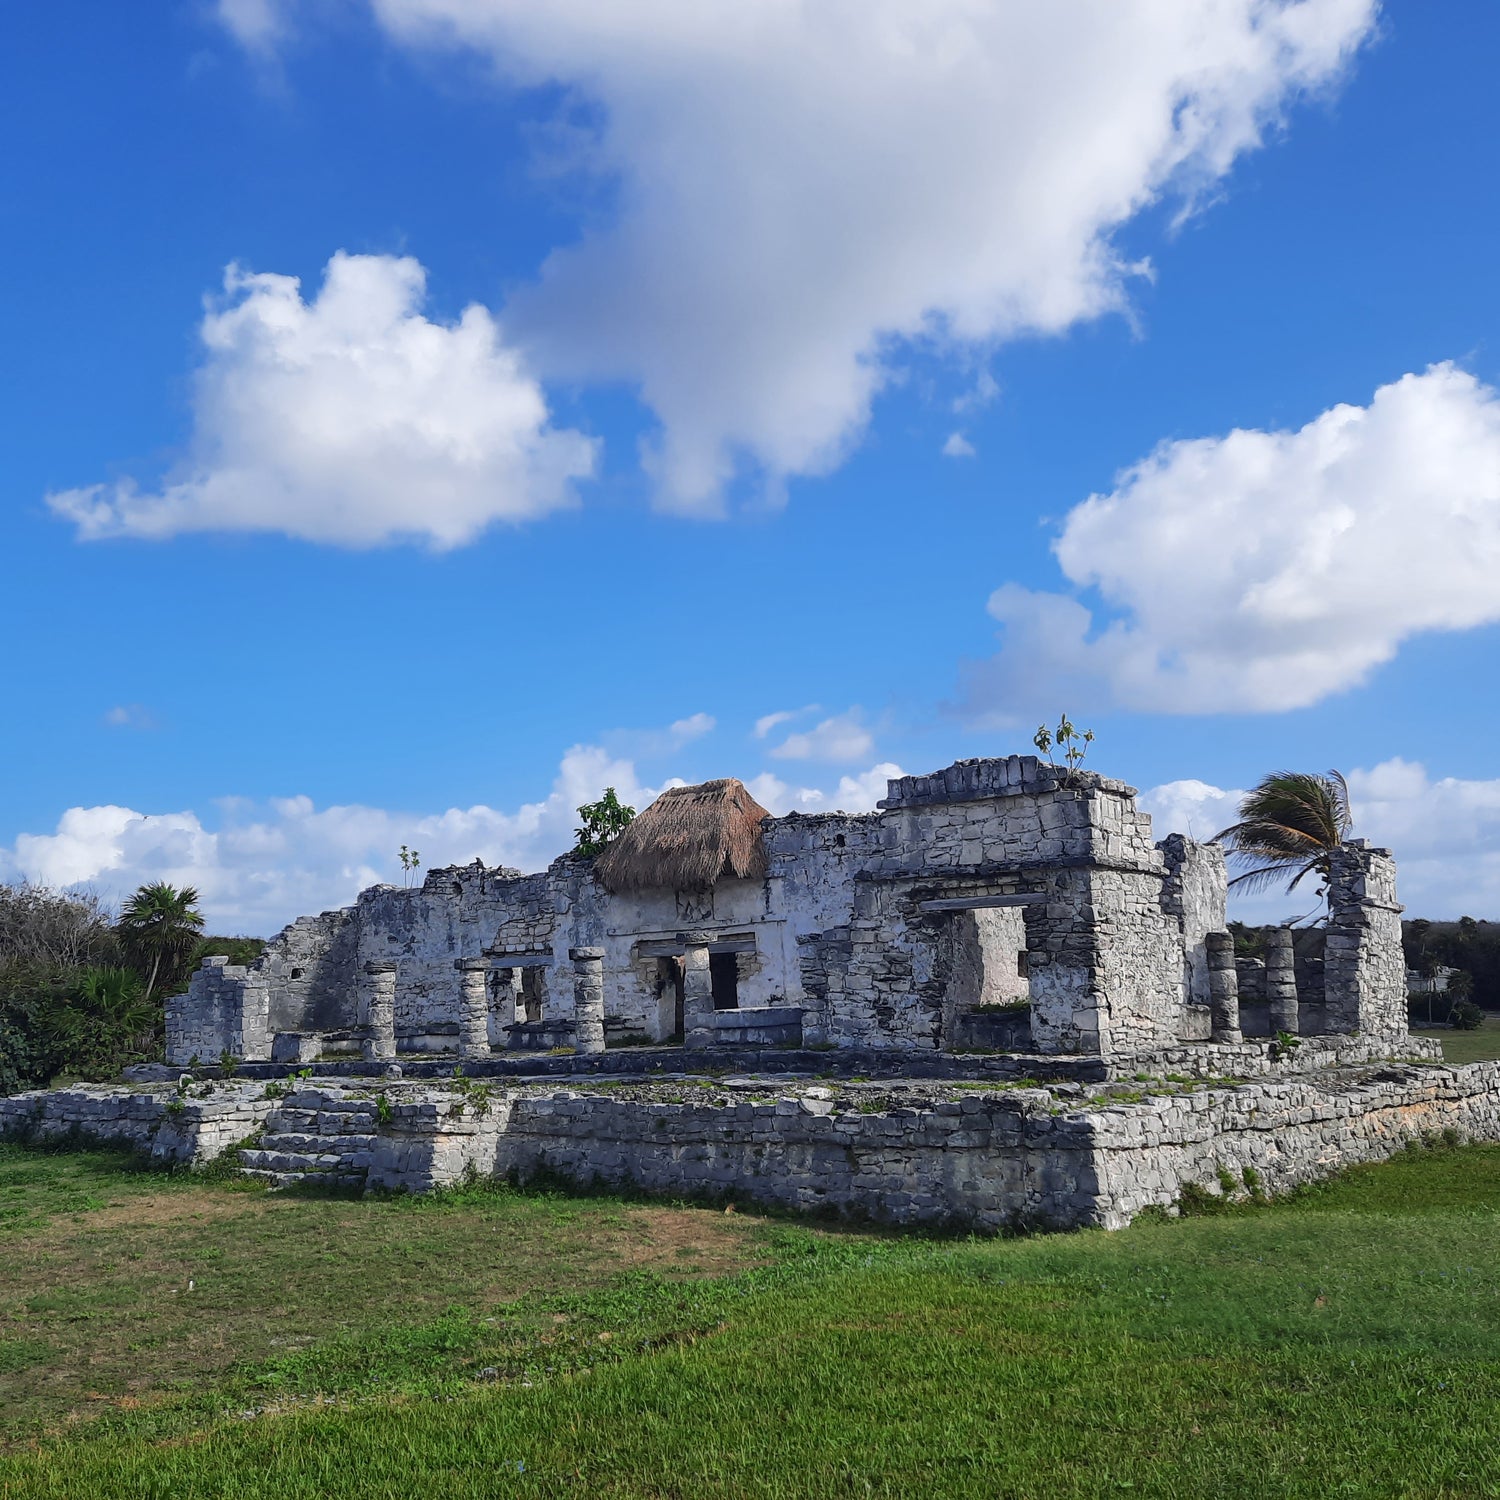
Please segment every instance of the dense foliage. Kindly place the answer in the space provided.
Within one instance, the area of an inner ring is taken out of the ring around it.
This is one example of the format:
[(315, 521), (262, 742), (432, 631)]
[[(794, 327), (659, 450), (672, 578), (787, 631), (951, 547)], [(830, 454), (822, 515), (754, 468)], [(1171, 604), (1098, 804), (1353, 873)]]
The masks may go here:
[(1486, 1010), (1500, 1010), (1500, 923), (1464, 916), (1454, 921), (1411, 920), (1403, 923), (1403, 939), (1408, 967), (1421, 975), (1432, 975), (1440, 966), (1461, 971), (1449, 979), (1449, 989), (1460, 1002), (1470, 1002)]
[(202, 936), (196, 893), (159, 883), (142, 887), (128, 900), (116, 922), (95, 896), (64, 893), (30, 885), (0, 886), (0, 1093), (47, 1083), (57, 1077), (110, 1078), (129, 1062), (156, 1059), (161, 1053), (164, 997), (183, 989), (191, 972), (208, 953), (228, 954), (234, 963), (251, 963), (264, 945), (259, 939)]
[(581, 805), (577, 810), (582, 823), (575, 831), (576, 838), (575, 853), (586, 856), (594, 856), (602, 852), (636, 817), (636, 808), (621, 804), (614, 787), (607, 787), (599, 800), (593, 803)]

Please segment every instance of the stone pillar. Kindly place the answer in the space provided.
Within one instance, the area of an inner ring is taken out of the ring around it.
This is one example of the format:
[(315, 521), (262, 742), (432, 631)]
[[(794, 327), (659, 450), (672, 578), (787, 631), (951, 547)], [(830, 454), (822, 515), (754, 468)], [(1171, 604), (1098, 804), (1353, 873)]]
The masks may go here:
[(394, 1016), (397, 964), (391, 961), (370, 961), (363, 967), (367, 979), (363, 1013), (365, 1032), (363, 1047), (365, 1059), (371, 1061), (393, 1060), (396, 1054)]
[(1388, 850), (1374, 848), (1366, 840), (1351, 840), (1333, 851), (1328, 889), (1329, 919), (1325, 934), (1325, 1004), (1329, 1030), (1392, 1039), (1403, 1037), (1407, 1029), (1405, 962), (1401, 944), (1401, 907), (1396, 898), (1394, 861)]
[(574, 966), (574, 1045), (578, 1054), (597, 1054), (605, 1051), (604, 1017), (604, 987), (603, 964), (605, 951), (602, 947), (584, 946), (569, 949), (569, 956)]
[(1235, 962), (1233, 937), (1226, 931), (1209, 931), (1204, 936), (1212, 1022), (1212, 1038), (1215, 1043), (1237, 1044), (1243, 1041), (1239, 1012), (1238, 977)]
[(489, 961), (482, 957), (456, 959), (454, 965), (460, 976), (459, 1053), (464, 1060), (490, 1056), (488, 1028), (488, 981)]
[(1295, 972), (1292, 933), (1290, 927), (1280, 926), (1267, 931), (1265, 950), (1266, 990), (1269, 1012), (1269, 1027), (1273, 1036), (1283, 1031), (1295, 1035), (1299, 1030), (1298, 1001)]
[(709, 956), (709, 935), (705, 932), (678, 933), (678, 941), (684, 945), (684, 1047), (689, 1048), (703, 1048), (712, 1046), (716, 1035), (713, 1025), (714, 1011)]

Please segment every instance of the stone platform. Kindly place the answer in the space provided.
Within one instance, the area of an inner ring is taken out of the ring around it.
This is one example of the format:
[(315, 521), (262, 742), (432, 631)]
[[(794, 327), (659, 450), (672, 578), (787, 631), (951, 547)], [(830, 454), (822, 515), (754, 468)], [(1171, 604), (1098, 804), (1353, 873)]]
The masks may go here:
[(524, 1180), (540, 1176), (686, 1197), (734, 1201), (909, 1225), (954, 1225), (992, 1232), (1015, 1228), (1121, 1227), (1147, 1207), (1172, 1208), (1190, 1186), (1212, 1193), (1278, 1192), (1358, 1162), (1383, 1159), (1421, 1136), (1449, 1131), (1464, 1139), (1500, 1139), (1500, 1062), (1451, 1067), (1424, 1060), (1340, 1063), (1287, 1072), (1308, 1055), (1257, 1077), (1213, 1077), (1172, 1070), (1127, 1079), (835, 1078), (762, 1074), (463, 1079), (444, 1082), (346, 1077), (282, 1080), (232, 1079), (72, 1088), (0, 1098), (0, 1131), (21, 1137), (77, 1136), (132, 1145), (160, 1162), (200, 1163), (239, 1148), (241, 1169), (279, 1185), (316, 1181), (347, 1189), (429, 1192), (473, 1175)]

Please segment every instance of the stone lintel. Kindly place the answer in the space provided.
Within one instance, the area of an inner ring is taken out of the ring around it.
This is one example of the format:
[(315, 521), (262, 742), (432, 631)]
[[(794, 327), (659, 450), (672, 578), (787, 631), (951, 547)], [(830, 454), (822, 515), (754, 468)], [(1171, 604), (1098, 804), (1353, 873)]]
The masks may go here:
[(918, 909), (923, 912), (932, 913), (998, 908), (1018, 907), (1046, 902), (1049, 898), (1045, 892), (1025, 892), (1005, 895), (982, 895), (935, 899), (919, 902)]

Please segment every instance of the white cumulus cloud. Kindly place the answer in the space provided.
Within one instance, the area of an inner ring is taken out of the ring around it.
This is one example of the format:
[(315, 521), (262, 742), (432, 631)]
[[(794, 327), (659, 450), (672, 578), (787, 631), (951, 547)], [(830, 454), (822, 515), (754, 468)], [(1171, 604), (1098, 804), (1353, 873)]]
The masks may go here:
[(1500, 394), (1470, 374), (1446, 362), (1379, 388), (1368, 406), (1337, 405), (1295, 431), (1234, 430), (1226, 436), (1169, 442), (1122, 475), (1112, 493), (1092, 496), (1069, 513), (1054, 551), (1074, 587), (1095, 589), (1112, 618), (1102, 619), (1073, 595), (1005, 585), (992, 595), (989, 612), (1005, 626), (1000, 655), (969, 672), (969, 706), (981, 712), (1027, 712), (1040, 698), (1168, 712), (1273, 711), (1302, 707), (1362, 681), (1417, 632), (1469, 629), (1500, 618)]
[(877, 802), (886, 796), (888, 781), (902, 776), (904, 772), (896, 763), (885, 762), (874, 765), (866, 772), (842, 776), (833, 790), (793, 786), (770, 772), (761, 773), (746, 783), (748, 789), (759, 803), (778, 816), (794, 811), (807, 813), (826, 812), (864, 813), (874, 810)]
[(760, 717), (754, 723), (754, 734), (757, 739), (764, 739), (775, 729), (784, 724), (792, 722), (806, 714), (818, 712), (820, 705), (811, 704), (795, 710), (778, 710)]
[[(1122, 306), (1132, 270), (1115, 243), (1116, 230), (1171, 191), (1197, 196), (1267, 135), (1294, 96), (1337, 80), (1374, 28), (1378, 0), (1046, 0), (636, 0), (368, 0), (390, 35), (415, 46), (476, 50), (510, 86), (560, 85), (596, 127), (584, 166), (611, 183), (615, 215), (548, 259), (536, 288), (513, 303), (510, 316), (550, 376), (634, 383), (662, 422), (661, 437), (648, 456), (668, 508), (712, 513), (746, 459), (769, 479), (829, 471), (858, 438), (902, 339), (961, 345), (967, 359), (1011, 335), (1055, 332)], [(224, 18), (254, 45), (307, 5), (239, 2)]]
[[(643, 786), (634, 762), (596, 745), (578, 745), (565, 752), (548, 796), (507, 811), (482, 804), (433, 812), (385, 809), (356, 804), (319, 807), (308, 797), (220, 800), (210, 812), (184, 810), (155, 815), (116, 805), (69, 808), (50, 833), (21, 833), (8, 848), (0, 844), (0, 881), (26, 880), (56, 888), (87, 887), (116, 903), (143, 882), (162, 880), (198, 889), (211, 931), (269, 936), (298, 915), (349, 905), (363, 888), (401, 878), (396, 853), (403, 843), (419, 852), (424, 869), (475, 860), (533, 871), (573, 846), (578, 808), (612, 785), (624, 803), (643, 809), (666, 787), (684, 784), (679, 777)], [(903, 774), (894, 764), (880, 764), (863, 773), (842, 776), (833, 788), (793, 787), (766, 772), (747, 783), (769, 811), (869, 811), (885, 793), (887, 779)]]
[(362, 546), (419, 538), (440, 549), (463, 544), (497, 521), (520, 522), (572, 503), (571, 483), (593, 472), (595, 444), (577, 432), (550, 428), (544, 394), (484, 308), (473, 304), (450, 326), (424, 318), (425, 272), (412, 258), (339, 254), (330, 259), (317, 297), (305, 302), (297, 277), (227, 270), (223, 300), (206, 311), (200, 331), (205, 356), (194, 385), (195, 426), (189, 454), (160, 490), (142, 490), (131, 480), (52, 493), (47, 502), (86, 539), (125, 535), (153, 538), (204, 530), (275, 531), (313, 541)]
[(867, 756), (873, 749), (874, 742), (872, 734), (862, 721), (858, 708), (821, 720), (809, 730), (791, 734), (779, 745), (771, 749), (769, 753), (775, 759), (851, 762)]
[[(1369, 769), (1358, 769), (1347, 774), (1356, 835), (1391, 849), (1398, 863), (1398, 894), (1409, 915), (1448, 920), (1464, 914), (1493, 918), (1500, 916), (1500, 779), (1431, 778), (1421, 764), (1394, 757)], [(1157, 838), (1179, 831), (1204, 841), (1237, 820), (1242, 790), (1220, 788), (1195, 779), (1160, 784), (1141, 795), (1141, 806), (1152, 815)], [(1312, 903), (1311, 887), (1289, 895), (1267, 894), (1236, 900), (1234, 913), (1248, 920), (1279, 920), (1308, 909)]]
[(966, 458), (975, 456), (976, 450), (972, 443), (967, 439), (961, 431), (954, 430), (946, 439), (941, 450), (944, 456), (955, 458)]

